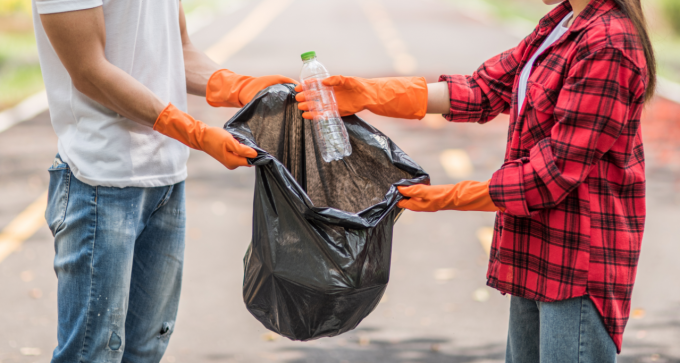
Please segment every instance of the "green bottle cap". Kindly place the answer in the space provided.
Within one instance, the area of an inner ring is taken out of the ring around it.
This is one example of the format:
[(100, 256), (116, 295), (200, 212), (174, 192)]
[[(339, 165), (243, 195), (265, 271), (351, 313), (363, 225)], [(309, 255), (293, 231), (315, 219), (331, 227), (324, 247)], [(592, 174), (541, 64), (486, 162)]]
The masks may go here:
[(301, 57), (303, 61), (311, 60), (312, 59), (316, 57), (316, 53), (313, 51), (309, 52), (307, 52), (302, 54)]

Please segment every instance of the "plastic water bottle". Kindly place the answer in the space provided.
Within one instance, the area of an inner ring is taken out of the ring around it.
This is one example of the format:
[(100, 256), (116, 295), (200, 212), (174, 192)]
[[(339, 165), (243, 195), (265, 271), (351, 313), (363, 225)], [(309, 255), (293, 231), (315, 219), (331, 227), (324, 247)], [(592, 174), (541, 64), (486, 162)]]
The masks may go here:
[(322, 81), (330, 75), (324, 66), (317, 60), (315, 52), (308, 52), (301, 55), (303, 65), (300, 78), (310, 110), (314, 116), (313, 123), (313, 128), (317, 145), (325, 162), (330, 162), (351, 155), (352, 151), (347, 131), (340, 116), (333, 88), (322, 85)]

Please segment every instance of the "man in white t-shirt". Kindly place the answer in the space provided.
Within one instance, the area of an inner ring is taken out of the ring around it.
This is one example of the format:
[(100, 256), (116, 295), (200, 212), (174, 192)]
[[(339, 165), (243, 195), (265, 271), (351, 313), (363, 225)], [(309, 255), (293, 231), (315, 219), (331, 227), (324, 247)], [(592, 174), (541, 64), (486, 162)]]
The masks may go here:
[(204, 151), (230, 169), (248, 165), (246, 158), (256, 156), (254, 150), (239, 143), (224, 129), (210, 127), (186, 114), (186, 93), (204, 96), (212, 106), (241, 107), (252, 99), (258, 91), (274, 84), (296, 82), (283, 76), (246, 77), (221, 68), (193, 46), (187, 34), (181, 2), (176, 0), (33, 0), (33, 14), (41, 65), (48, 96), (52, 123), (59, 139), (57, 155), (50, 170), (50, 186), (46, 218), (55, 238), (55, 269), (58, 279), (58, 344), (51, 362), (159, 362), (173, 331), (180, 292), (185, 230), (184, 186), (188, 147)]

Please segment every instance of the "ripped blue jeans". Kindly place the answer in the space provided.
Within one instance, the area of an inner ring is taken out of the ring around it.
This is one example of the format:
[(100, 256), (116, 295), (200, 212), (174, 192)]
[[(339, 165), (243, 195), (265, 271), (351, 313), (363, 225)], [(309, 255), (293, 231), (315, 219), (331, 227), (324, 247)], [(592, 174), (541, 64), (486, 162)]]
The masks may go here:
[(68, 165), (57, 157), (50, 170), (50, 183), (46, 218), (55, 239), (55, 253), (54, 267), (58, 280), (58, 345), (53, 354), (52, 363), (93, 363), (114, 362), (139, 363), (160, 362), (174, 328), (180, 293), (183, 262), (185, 230), (185, 206), (184, 183), (158, 188), (128, 188), (94, 187), (78, 181), (71, 172)]

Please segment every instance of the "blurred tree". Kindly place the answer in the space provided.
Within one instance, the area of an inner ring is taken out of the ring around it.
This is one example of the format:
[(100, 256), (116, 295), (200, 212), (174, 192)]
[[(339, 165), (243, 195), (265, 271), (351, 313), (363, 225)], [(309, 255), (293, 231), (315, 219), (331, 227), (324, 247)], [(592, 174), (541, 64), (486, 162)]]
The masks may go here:
[(4, 15), (8, 15), (18, 13), (31, 14), (31, 0), (0, 0), (0, 16)]
[(680, 34), (680, 0), (661, 0), (661, 4), (668, 20), (671, 26), (677, 34)]

